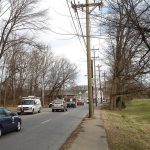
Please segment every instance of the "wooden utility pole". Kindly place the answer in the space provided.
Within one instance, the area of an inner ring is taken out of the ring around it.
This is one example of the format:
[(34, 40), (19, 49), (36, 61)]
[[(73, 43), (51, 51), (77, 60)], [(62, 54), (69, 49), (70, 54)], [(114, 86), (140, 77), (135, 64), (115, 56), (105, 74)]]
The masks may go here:
[(103, 75), (104, 73), (104, 88), (105, 98), (106, 96), (106, 72), (104, 71)]
[[(45, 54), (43, 61), (43, 70), (42, 74), (43, 72), (42, 77), (42, 102), (44, 108), (45, 105), (45, 84), (44, 86), (45, 80), (45, 66), (47, 59), (47, 58)], [(45, 48), (48, 52), (48, 45), (46, 49), (46, 46)], [(46, 53), (47, 53), (47, 52), (46, 51)]]
[(89, 107), (89, 118), (93, 118), (94, 113), (93, 106), (93, 99), (92, 94), (93, 96), (92, 91), (92, 74), (91, 67), (92, 69), (91, 64), (91, 56), (90, 41), (90, 16), (89, 11), (89, 7), (88, 3), (89, 5), (89, 0), (86, 0), (86, 6), (87, 4), (86, 9), (86, 33), (87, 39), (86, 37), (87, 49), (87, 64), (88, 80), (88, 91)]
[[(87, 57), (87, 65), (88, 81), (88, 91), (89, 107), (89, 118), (93, 118), (94, 113), (93, 104), (92, 83), (92, 77), (91, 56), (90, 40), (90, 14), (98, 5), (99, 7), (102, 6), (102, 2), (96, 3), (89, 3), (89, 0), (86, 0), (86, 4), (75, 4), (75, 0), (73, 5), (72, 1), (71, 3), (72, 7), (75, 11), (76, 12), (77, 12), (77, 8), (82, 8), (82, 10), (85, 6), (86, 10), (86, 41)], [(91, 9), (90, 11), (90, 7), (94, 7)]]
[(101, 92), (102, 89), (101, 80), (100, 67), (102, 66), (98, 65), (97, 68), (98, 66), (99, 78), (99, 84), (100, 88), (99, 86), (100, 96), (101, 102), (102, 104), (102, 90)]
[(96, 58), (99, 58), (95, 56), (96, 50), (100, 50), (98, 49), (92, 49), (94, 54), (93, 58), (94, 62), (93, 60), (94, 64), (94, 84), (95, 98), (95, 103), (97, 107), (97, 102), (98, 104), (97, 99), (97, 88), (96, 75), (96, 67), (95, 62)]

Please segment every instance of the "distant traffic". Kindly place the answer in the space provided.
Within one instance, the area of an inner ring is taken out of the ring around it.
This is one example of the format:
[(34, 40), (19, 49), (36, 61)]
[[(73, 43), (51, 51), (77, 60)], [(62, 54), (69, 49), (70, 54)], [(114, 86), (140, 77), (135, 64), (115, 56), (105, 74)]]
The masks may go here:
[[(33, 96), (29, 96), (27, 97), (23, 97), (20, 101), (16, 109), (16, 111), (13, 111), (13, 112), (4, 107), (0, 107), (0, 136), (1, 136), (6, 133), (14, 131), (20, 131), (22, 126), (22, 121), (21, 117), (23, 117), (18, 115), (26, 115), (31, 114), (40, 113), (42, 109), (42, 106), (40, 98)], [(51, 112), (54, 112), (59, 111), (64, 112), (68, 110), (68, 108), (77, 108), (77, 106), (84, 106), (84, 102), (85, 101), (76, 99), (70, 100), (70, 99), (66, 101), (63, 99), (62, 99), (57, 98), (52, 101), (49, 102), (48, 107), (49, 107)]]

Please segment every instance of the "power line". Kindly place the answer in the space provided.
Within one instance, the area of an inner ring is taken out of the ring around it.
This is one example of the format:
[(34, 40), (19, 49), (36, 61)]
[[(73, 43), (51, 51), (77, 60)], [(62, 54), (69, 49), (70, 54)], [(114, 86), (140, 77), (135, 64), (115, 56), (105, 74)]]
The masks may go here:
[(74, 28), (76, 32), (80, 43), (83, 49), (84, 49), (83, 45), (78, 35), (79, 35), (74, 21), (71, 11), (71, 9), (70, 9), (68, 0), (66, 0), (67, 5), (69, 10), (69, 12), (71, 16), (72, 21), (74, 26)]
[[(80, 37), (84, 36), (82, 37), (88, 37), (85, 35), (76, 34), (68, 33), (60, 33), (55, 31), (51, 29), (49, 29), (50, 32), (61, 35), (68, 36), (72, 35)], [(108, 39), (110, 37), (105, 35), (105, 37), (98, 37), (101, 35), (90, 35), (90, 38), (94, 38), (103, 39)]]
[(84, 35), (81, 24), (79, 17), (78, 11), (74, 14), (76, 14), (79, 26), (79, 27), (81, 31), (81, 34), (86, 48), (86, 42), (84, 36)]
[[(86, 48), (86, 43), (83, 32), (80, 20), (79, 16), (78, 11), (74, 11), (77, 13), (75, 13), (77, 17), (78, 22), (80, 30), (81, 30), (81, 34)], [(74, 4), (75, 2), (75, 0), (74, 0)]]

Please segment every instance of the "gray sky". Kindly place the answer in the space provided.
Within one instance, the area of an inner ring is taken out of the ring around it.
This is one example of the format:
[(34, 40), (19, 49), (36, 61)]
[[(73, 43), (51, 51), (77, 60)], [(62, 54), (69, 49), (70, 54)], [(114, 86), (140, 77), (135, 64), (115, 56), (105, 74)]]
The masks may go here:
[[(63, 35), (52, 33), (54, 32), (64, 34), (73, 34), (75, 33), (75, 29), (73, 28), (73, 24), (67, 4), (66, 0), (42, 0), (40, 7), (47, 8), (49, 8), (49, 12), (48, 15), (50, 19), (49, 22), (51, 31), (45, 33), (41, 35), (41, 39), (47, 44), (51, 46), (52, 50), (56, 55), (60, 55), (65, 57), (69, 59), (72, 63), (75, 63), (78, 67), (79, 72), (80, 72), (78, 76), (77, 84), (84, 85), (82, 84), (87, 84), (87, 70), (86, 55), (86, 51), (83, 40), (81, 37), (82, 44), (82, 46), (77, 36), (71, 35)], [(94, 44), (95, 49), (98, 45), (99, 48), (99, 41), (93, 40), (91, 42), (91, 46), (92, 48)], [(83, 32), (85, 33), (85, 19), (80, 19), (80, 21), (82, 25)], [(79, 10), (79, 15), (81, 18), (85, 18), (85, 13), (80, 11)], [(75, 14), (72, 8), (70, 9), (74, 17)], [(85, 0), (80, 0), (80, 3), (85, 3)], [(79, 30), (77, 22), (75, 21), (77, 29), (78, 30)]]

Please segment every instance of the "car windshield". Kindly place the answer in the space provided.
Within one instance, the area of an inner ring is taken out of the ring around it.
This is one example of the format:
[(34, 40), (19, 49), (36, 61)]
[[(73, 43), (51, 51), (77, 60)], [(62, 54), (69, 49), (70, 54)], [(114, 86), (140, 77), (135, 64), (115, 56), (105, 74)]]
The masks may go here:
[(62, 104), (63, 100), (54, 100), (54, 104)]
[(34, 100), (21, 100), (21, 103), (19, 104), (24, 105), (33, 105), (34, 104)]

